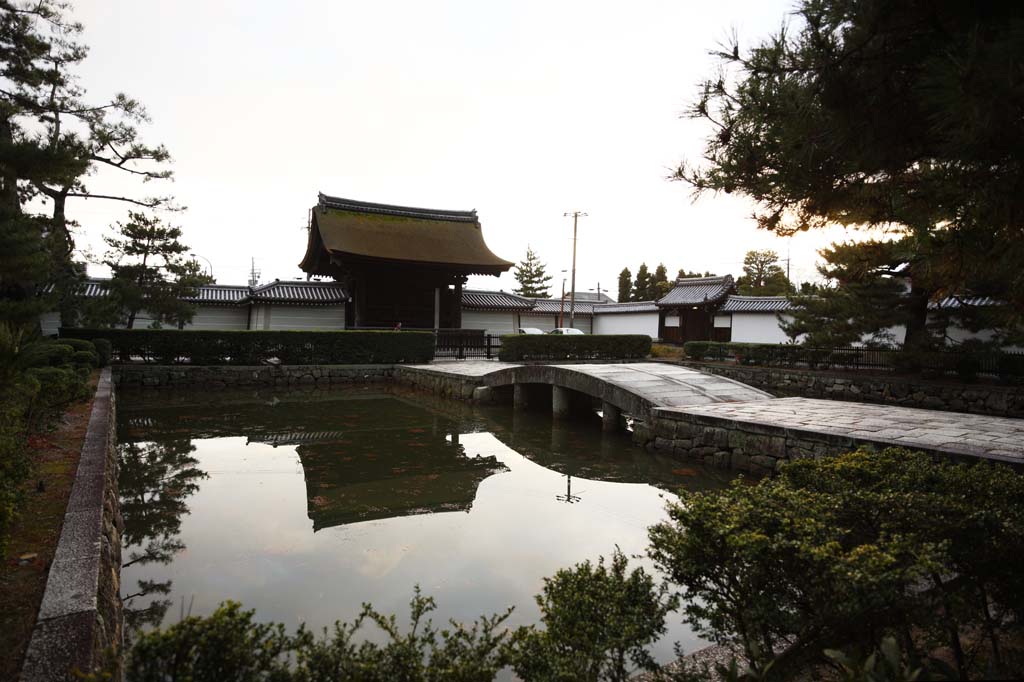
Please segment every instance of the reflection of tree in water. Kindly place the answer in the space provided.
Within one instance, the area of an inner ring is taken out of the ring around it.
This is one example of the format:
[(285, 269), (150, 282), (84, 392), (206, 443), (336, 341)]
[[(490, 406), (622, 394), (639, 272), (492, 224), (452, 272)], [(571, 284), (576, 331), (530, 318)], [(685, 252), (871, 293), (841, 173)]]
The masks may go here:
[[(126, 556), (122, 569), (137, 564), (159, 563), (166, 564), (185, 547), (179, 536), (182, 517), (189, 512), (185, 499), (199, 489), (198, 481), (208, 476), (198, 466), (198, 460), (191, 455), (195, 448), (187, 437), (156, 442), (126, 443), (119, 446), (120, 464), (119, 486), (124, 527), (123, 540)], [(124, 588), (125, 624), (128, 633), (142, 627), (159, 625), (171, 603), (169, 599), (159, 598), (169, 594), (172, 582), (168, 581), (138, 580), (135, 589)], [(132, 608), (139, 600), (147, 605)]]

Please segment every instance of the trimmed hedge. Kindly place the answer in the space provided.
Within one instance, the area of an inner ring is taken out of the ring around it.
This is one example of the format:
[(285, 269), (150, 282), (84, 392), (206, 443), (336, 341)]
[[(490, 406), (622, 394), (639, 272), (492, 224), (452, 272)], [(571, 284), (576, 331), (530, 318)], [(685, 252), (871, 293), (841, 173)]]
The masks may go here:
[(109, 340), (112, 356), (122, 362), (139, 361), (162, 364), (222, 365), (257, 365), (275, 359), (285, 365), (423, 363), (433, 360), (434, 336), (431, 332), (357, 331), (262, 331), (93, 329), (61, 328), (60, 338)]
[(506, 335), (501, 337), (502, 343), (499, 354), (500, 361), (549, 360), (641, 359), (649, 356), (651, 348), (651, 338), (646, 335)]
[(682, 345), (688, 359), (719, 361), (731, 359), (742, 365), (789, 367), (803, 366), (814, 369), (863, 369), (890, 370), (900, 373), (920, 373), (924, 376), (940, 377), (954, 374), (963, 381), (972, 381), (980, 374), (992, 375), (1007, 383), (1024, 383), (1024, 354), (1005, 353), (997, 350), (958, 350), (913, 352), (890, 348), (847, 347), (841, 348), (810, 347), (798, 344), (765, 344), (730, 342), (690, 341)]

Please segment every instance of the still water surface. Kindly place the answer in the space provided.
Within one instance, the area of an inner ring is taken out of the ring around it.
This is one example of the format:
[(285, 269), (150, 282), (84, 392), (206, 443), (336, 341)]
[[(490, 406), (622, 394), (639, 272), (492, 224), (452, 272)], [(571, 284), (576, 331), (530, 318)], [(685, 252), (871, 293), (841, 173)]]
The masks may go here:
[[(536, 623), (540, 615), (533, 597), (557, 569), (610, 553), (617, 544), (627, 555), (644, 553), (647, 527), (665, 518), (664, 505), (679, 487), (695, 489), (724, 486), (724, 474), (684, 465), (634, 447), (626, 433), (602, 435), (599, 419), (554, 423), (549, 414), (515, 412), (509, 406), (473, 407), (424, 395), (375, 387), (329, 391), (284, 392), (123, 392), (118, 405), (121, 481), (126, 543), (122, 584), (130, 625), (146, 627), (178, 621), (182, 609), (201, 616), (229, 598), (241, 602), (261, 619), (318, 628), (356, 617), (364, 601), (404, 621), (414, 584), (438, 601), (435, 623), (452, 618), (465, 621), (515, 605), (509, 625)], [(701, 643), (674, 615), (668, 634), (656, 648), (658, 660), (671, 660), (673, 641), (690, 650)]]

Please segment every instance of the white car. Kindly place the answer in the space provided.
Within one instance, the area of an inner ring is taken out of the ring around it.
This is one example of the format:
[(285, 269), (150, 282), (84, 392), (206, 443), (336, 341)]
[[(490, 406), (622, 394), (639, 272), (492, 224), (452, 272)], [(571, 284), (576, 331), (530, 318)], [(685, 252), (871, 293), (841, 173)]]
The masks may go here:
[(582, 335), (585, 333), (583, 331), (575, 328), (556, 328), (547, 333), (554, 335)]
[(541, 335), (544, 333), (541, 329), (535, 328), (519, 328), (518, 333), (522, 335)]

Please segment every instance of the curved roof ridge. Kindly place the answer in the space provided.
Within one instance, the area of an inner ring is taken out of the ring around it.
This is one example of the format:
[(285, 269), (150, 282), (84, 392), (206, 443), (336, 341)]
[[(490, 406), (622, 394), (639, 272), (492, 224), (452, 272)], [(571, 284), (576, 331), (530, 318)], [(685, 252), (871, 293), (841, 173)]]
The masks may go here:
[(717, 275), (710, 276), (694, 277), (678, 278), (674, 281), (676, 285), (692, 283), (694, 284), (715, 281), (719, 281), (732, 280), (733, 278), (731, 274), (728, 274), (719, 276)]
[(354, 200), (333, 196), (320, 192), (318, 196), (319, 202), (324, 209), (344, 210), (365, 213), (412, 217), (431, 220), (440, 220), (454, 222), (478, 222), (476, 208), (468, 211), (460, 210), (449, 210), (404, 206)]

